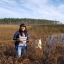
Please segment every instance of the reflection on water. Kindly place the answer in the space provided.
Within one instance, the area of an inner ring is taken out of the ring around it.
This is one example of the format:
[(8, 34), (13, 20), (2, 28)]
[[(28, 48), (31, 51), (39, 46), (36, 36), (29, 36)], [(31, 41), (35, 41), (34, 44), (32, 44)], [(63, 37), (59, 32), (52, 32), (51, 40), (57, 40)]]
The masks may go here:
[(58, 34), (48, 35), (47, 39), (46, 37), (46, 42), (48, 46), (46, 46), (46, 50), (48, 54), (52, 46), (57, 46), (55, 45), (59, 43), (62, 44), (64, 47), (64, 33), (60, 34)]
[(50, 36), (51, 35), (48, 35), (47, 42), (50, 44), (54, 44), (59, 43), (64, 44), (64, 33), (60, 34), (54, 34)]

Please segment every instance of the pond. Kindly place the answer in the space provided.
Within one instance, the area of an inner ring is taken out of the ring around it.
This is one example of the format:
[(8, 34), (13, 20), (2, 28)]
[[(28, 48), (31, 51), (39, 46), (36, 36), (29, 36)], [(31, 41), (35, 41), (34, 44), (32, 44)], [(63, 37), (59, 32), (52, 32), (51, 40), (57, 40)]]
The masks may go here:
[(63, 44), (64, 44), (64, 33), (58, 33), (60, 34), (56, 34), (48, 35), (48, 38), (45, 40), (51, 45), (58, 43)]

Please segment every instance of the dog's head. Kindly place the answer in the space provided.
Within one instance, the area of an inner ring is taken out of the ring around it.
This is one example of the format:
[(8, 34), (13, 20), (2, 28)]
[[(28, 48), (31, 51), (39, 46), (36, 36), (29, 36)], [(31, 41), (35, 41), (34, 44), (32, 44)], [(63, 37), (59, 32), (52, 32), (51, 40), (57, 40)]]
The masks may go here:
[(42, 49), (42, 43), (41, 39), (37, 39), (36, 41), (35, 39), (35, 47), (38, 48)]

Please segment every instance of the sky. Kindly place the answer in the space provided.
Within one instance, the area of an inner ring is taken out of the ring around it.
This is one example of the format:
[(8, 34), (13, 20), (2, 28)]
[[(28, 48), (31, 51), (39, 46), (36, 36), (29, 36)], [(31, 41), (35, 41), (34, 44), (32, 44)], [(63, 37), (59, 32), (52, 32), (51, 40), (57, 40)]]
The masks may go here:
[(37, 19), (41, 19), (54, 20), (61, 21), (59, 22), (64, 23), (64, 0), (0, 0), (0, 18), (28, 18)]

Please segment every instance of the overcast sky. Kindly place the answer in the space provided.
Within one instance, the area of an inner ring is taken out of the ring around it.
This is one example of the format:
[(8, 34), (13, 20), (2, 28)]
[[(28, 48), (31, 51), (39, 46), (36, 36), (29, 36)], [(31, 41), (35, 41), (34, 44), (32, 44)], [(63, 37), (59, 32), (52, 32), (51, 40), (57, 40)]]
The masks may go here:
[(55, 20), (62, 22), (63, 24), (64, 22), (64, 0), (0, 0), (0, 18), (28, 18), (41, 19)]

